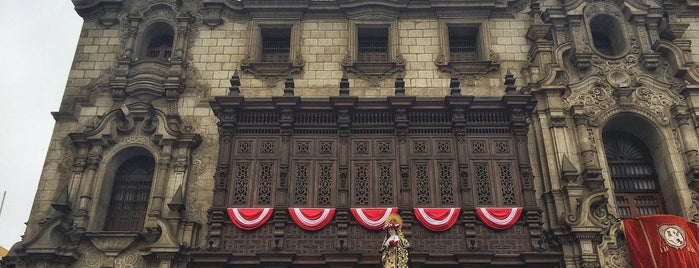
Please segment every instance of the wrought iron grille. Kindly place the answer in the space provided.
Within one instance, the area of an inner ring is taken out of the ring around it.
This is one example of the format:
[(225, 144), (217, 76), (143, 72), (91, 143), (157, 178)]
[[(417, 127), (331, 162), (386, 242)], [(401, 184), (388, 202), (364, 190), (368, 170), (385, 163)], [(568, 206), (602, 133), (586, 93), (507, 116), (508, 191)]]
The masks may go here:
[(622, 132), (608, 132), (603, 135), (604, 146), (617, 203), (617, 210), (619, 218), (627, 218), (664, 212), (664, 204), (652, 159), (645, 145), (639, 140), (633, 136)]
[(167, 60), (171, 57), (172, 46), (173, 42), (173, 36), (169, 35), (159, 36), (154, 38), (149, 41), (147, 51), (147, 58), (155, 58)]
[(477, 32), (477, 28), (461, 27), (449, 27), (449, 44), (450, 60), (457, 62), (474, 61), (478, 60), (478, 54), (477, 43), (478, 37)]
[(107, 215), (107, 220), (104, 227), (104, 231), (142, 231), (147, 209), (148, 203), (154, 171), (154, 158), (147, 156), (136, 156), (124, 162), (118, 169), (115, 176), (113, 189), (109, 209)]
[(357, 62), (388, 62), (388, 28), (360, 28), (358, 31), (358, 49)]
[(271, 28), (269, 29), (261, 29), (262, 37), (261, 62), (290, 62), (290, 39), (291, 35), (290, 28)]

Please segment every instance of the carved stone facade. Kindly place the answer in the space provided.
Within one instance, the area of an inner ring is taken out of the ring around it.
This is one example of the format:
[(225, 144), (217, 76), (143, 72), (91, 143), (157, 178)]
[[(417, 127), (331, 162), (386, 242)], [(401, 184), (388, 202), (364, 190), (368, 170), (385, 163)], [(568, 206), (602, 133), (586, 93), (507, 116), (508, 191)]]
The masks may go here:
[[(628, 212), (619, 179), (620, 165), (645, 168), (655, 197), (654, 210), (699, 222), (699, 126), (699, 21), (697, 0), (678, 1), (516, 0), (493, 1), (355, 0), (73, 0), (76, 10), (85, 20), (61, 108), (53, 114), (57, 123), (25, 234), (1, 265), (8, 267), (377, 267), (382, 233), (365, 230), (350, 217), (350, 207), (398, 207), (412, 246), (411, 267), (631, 267), (619, 219), (643, 212)], [(416, 207), (457, 207), (462, 210), (455, 227), (437, 233), (424, 228), (412, 213)], [(314, 233), (297, 228), (286, 211), (290, 207), (336, 208), (334, 221)], [(270, 221), (251, 232), (236, 228), (225, 214), (228, 207), (274, 207)], [(515, 225), (504, 231), (491, 230), (476, 216), (475, 207), (522, 207), (524, 212)], [(136, 186), (119, 182), (132, 174), (148, 179)], [(624, 133), (630, 142), (611, 142), (609, 133)], [(149, 168), (126, 164), (132, 159), (148, 159)]]

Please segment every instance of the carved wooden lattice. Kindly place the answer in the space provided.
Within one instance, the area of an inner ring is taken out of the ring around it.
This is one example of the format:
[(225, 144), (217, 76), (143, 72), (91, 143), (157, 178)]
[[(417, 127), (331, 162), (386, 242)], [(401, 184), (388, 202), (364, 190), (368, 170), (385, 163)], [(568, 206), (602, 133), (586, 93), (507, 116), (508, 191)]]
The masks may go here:
[(106, 231), (142, 231), (147, 208), (154, 170), (154, 158), (147, 156), (138, 156), (125, 161), (119, 168), (116, 173), (112, 196), (104, 229)]
[(393, 205), (393, 165), (390, 163), (379, 163), (378, 166), (379, 174), (378, 178), (379, 190), (379, 203), (383, 205)]
[(327, 205), (331, 204), (332, 198), (332, 191), (333, 189), (332, 184), (332, 180), (333, 164), (329, 163), (320, 164), (320, 174), (318, 177), (318, 204)]
[(387, 141), (380, 141), (376, 144), (378, 144), (378, 149), (380, 153), (391, 153), (392, 151), (392, 146), (391, 142)]
[(355, 152), (357, 153), (364, 154), (368, 153), (369, 149), (369, 145), (368, 142), (362, 141), (355, 143)]
[(452, 163), (446, 162), (442, 163), (439, 163), (439, 174), (440, 194), (441, 204), (454, 204), (454, 192), (452, 170)]
[(516, 204), (515, 190), (513, 176), (510, 163), (498, 163), (497, 165), (499, 170), (500, 176), (500, 181), (502, 192), (503, 204), (512, 205)]
[(440, 153), (447, 153), (451, 152), (450, 145), (451, 144), (447, 141), (438, 141), (437, 144), (437, 151)]
[(495, 152), (498, 153), (510, 153), (510, 149), (509, 142), (507, 141), (495, 141)]
[(297, 204), (306, 205), (308, 202), (308, 196), (309, 174), (309, 163), (297, 163), (296, 166), (295, 178), (295, 182), (294, 203)]
[(486, 141), (484, 140), (475, 140), (471, 142), (472, 148), (471, 152), (474, 153), (487, 153)]
[(418, 204), (429, 204), (431, 199), (430, 192), (430, 178), (427, 163), (418, 163), (414, 165), (415, 169), (415, 176), (417, 184), (417, 190), (416, 188), (417, 196), (417, 200)]
[(257, 200), (258, 204), (270, 204), (271, 200), (272, 184), (273, 179), (272, 174), (273, 163), (260, 163), (260, 174), (258, 178), (258, 189)]
[(249, 153), (251, 152), (252, 144), (251, 142), (244, 141), (240, 141), (242, 142), (239, 142), (238, 152), (241, 153)]
[(247, 197), (249, 181), (250, 163), (246, 162), (238, 162), (234, 180), (233, 199), (233, 204), (239, 205), (247, 203)]
[(359, 164), (354, 164), (354, 175), (355, 173), (354, 180), (355, 184), (354, 188), (355, 192), (355, 203), (359, 205), (365, 205), (369, 203), (369, 174), (368, 176), (369, 169), (369, 165), (364, 163)]
[(474, 162), (474, 171), (476, 182), (477, 188), (477, 192), (478, 204), (483, 205), (488, 205), (492, 204), (492, 194), (489, 173), (488, 162)]
[(427, 147), (425, 141), (415, 141), (413, 144), (413, 151), (416, 153), (426, 153), (427, 151)]
[(333, 151), (333, 143), (331, 142), (320, 142), (320, 153), (332, 153)]
[(264, 153), (274, 153), (274, 143), (272, 142), (262, 142), (261, 145), (261, 152)]

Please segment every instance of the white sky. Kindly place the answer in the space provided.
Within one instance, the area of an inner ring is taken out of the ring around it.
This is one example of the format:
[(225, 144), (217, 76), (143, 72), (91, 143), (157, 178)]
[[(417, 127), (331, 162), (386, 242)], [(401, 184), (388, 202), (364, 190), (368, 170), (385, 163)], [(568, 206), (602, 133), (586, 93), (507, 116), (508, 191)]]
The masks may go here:
[(8, 191), (0, 217), (0, 245), (8, 249), (19, 240), (24, 230), (37, 188), (54, 124), (50, 112), (57, 111), (63, 94), (82, 24), (82, 18), (77, 15), (70, 0), (0, 0), (0, 57), (0, 200), (4, 191)]

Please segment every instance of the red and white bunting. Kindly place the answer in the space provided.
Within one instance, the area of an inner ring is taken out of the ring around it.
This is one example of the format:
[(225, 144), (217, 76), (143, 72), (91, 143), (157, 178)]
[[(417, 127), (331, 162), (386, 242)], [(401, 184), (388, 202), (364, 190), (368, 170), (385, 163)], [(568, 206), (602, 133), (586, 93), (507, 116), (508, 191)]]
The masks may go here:
[(228, 208), (227, 211), (229, 217), (236, 227), (245, 230), (252, 230), (257, 228), (261, 226), (269, 219), (272, 214), (272, 208)]
[(289, 208), (290, 215), (297, 225), (303, 229), (309, 231), (316, 231), (321, 229), (327, 225), (332, 219), (335, 213), (335, 209), (327, 208)]
[(417, 219), (428, 229), (434, 231), (444, 231), (450, 229), (457, 221), (460, 210), (460, 208), (415, 208), (414, 213)]
[(518, 207), (514, 208), (476, 208), (476, 213), (483, 222), (488, 226), (494, 229), (502, 230), (510, 227), (516, 223), (520, 216), (522, 211), (522, 207)]
[(397, 213), (398, 209), (394, 207), (395, 208), (351, 208), (351, 212), (354, 217), (359, 223), (361, 225), (367, 229), (372, 230), (380, 230), (384, 227), (386, 219), (393, 213)]

